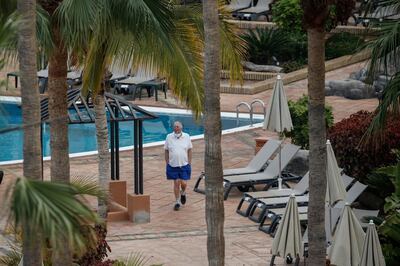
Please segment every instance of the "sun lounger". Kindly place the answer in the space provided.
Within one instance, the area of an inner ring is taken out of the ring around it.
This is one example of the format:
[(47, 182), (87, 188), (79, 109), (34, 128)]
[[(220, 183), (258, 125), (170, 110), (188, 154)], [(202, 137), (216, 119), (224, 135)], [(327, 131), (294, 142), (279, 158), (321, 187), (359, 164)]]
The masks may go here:
[(227, 5), (226, 4), (225, 9), (230, 12), (235, 12), (244, 9), (249, 8), (252, 4), (252, 0), (232, 0), (229, 5)]
[(270, 186), (278, 182), (278, 177), (281, 171), (282, 175), (282, 179), (285, 181), (294, 180), (298, 180), (300, 177), (289, 174), (283, 174), (282, 172), (300, 148), (301, 147), (291, 144), (287, 144), (282, 148), (281, 155), (281, 161), (279, 166), (279, 155), (275, 156), (273, 160), (269, 163), (266, 169), (262, 172), (253, 174), (239, 175), (226, 176), (223, 181), (224, 191), (224, 199), (228, 199), (227, 198), (232, 188), (235, 187), (242, 188), (241, 191), (245, 191), (251, 188), (255, 191), (255, 185), (262, 184)]
[[(256, 200), (248, 213), (248, 217), (249, 219), (258, 223), (263, 219), (264, 215), (273, 209), (285, 207), (290, 197), (278, 197), (276, 198), (261, 198)], [(334, 207), (341, 209), (347, 203), (353, 203), (362, 193), (367, 187), (367, 186), (357, 181), (349, 190), (346, 194), (346, 199), (343, 201), (339, 201)], [(304, 206), (308, 205), (309, 197), (308, 193), (305, 195), (296, 197), (296, 200), (299, 206)]]
[(260, 172), (267, 163), (271, 156), (275, 154), (278, 149), (281, 142), (277, 140), (269, 140), (259, 151), (251, 160), (246, 167), (241, 168), (225, 169), (223, 170), (223, 174), (224, 176), (235, 175), (250, 174)]
[[(252, 187), (254, 190), (254, 185), (263, 184), (270, 185), (277, 182), (277, 178), (279, 174), (279, 155), (277, 155), (268, 165), (266, 169), (262, 172), (253, 174), (238, 175), (224, 176), (224, 199), (226, 200), (230, 192), (233, 187), (238, 187), (247, 188)], [(301, 147), (291, 144), (287, 144), (282, 148), (281, 155), (281, 169), (284, 169), (294, 156)], [(282, 175), (283, 180), (297, 180), (300, 178), (298, 176), (286, 175)], [(195, 186), (194, 191), (204, 194), (204, 190), (200, 189), (198, 183), (200, 183), (199, 179)]]
[[(276, 140), (270, 140), (265, 143), (263, 147), (258, 152), (251, 160), (246, 167), (241, 168), (225, 169), (223, 171), (223, 175), (226, 176), (236, 175), (249, 174), (257, 173), (262, 171), (264, 167), (268, 162), (271, 158), (277, 151), (281, 142)], [(198, 178), (194, 187), (194, 191), (204, 194), (204, 189), (200, 189), (200, 183), (204, 180), (205, 176), (203, 171)]]
[[(287, 197), (293, 194), (296, 196), (300, 196), (305, 194), (308, 192), (309, 178), (309, 172), (307, 172), (293, 188), (285, 189), (277, 190), (279, 189), (272, 189), (267, 191), (249, 192), (244, 193), (242, 198), (238, 205), (236, 212), (246, 218), (249, 214), (253, 204), (258, 200), (256, 199), (264, 198)], [(342, 176), (343, 182), (346, 188), (346, 190), (355, 179), (344, 174)], [(242, 209), (247, 206), (244, 211)]]
[(370, 22), (387, 20), (398, 20), (400, 19), (400, 15), (397, 11), (396, 7), (393, 5), (389, 5), (391, 6), (378, 6), (375, 10), (371, 12), (367, 10), (364, 14), (360, 12), (361, 13), (356, 19), (356, 24), (361, 23), (365, 26), (369, 26), (368, 25)]
[[(254, 191), (254, 185), (261, 184), (271, 185), (277, 183), (277, 179), (280, 173), (289, 163), (301, 147), (291, 144), (286, 144), (281, 151), (281, 156), (277, 155), (274, 158), (263, 172), (258, 173), (254, 174), (238, 175), (228, 176), (224, 177), (224, 187), (225, 193), (224, 197), (225, 199), (229, 196), (230, 190), (234, 187), (252, 187)], [(297, 180), (301, 177), (290, 175), (281, 175), (284, 181)], [(281, 157), (280, 167), (279, 165), (279, 157)]]
[(270, 5), (272, 2), (272, 0), (259, 0), (256, 5), (256, 6), (241, 10), (238, 12), (237, 13), (237, 17), (241, 19), (256, 20), (259, 16), (263, 15), (267, 16), (269, 11), (270, 11)]
[(133, 100), (137, 99), (136, 98), (136, 94), (140, 92), (139, 96), (141, 99), (141, 95), (143, 87), (142, 85), (143, 83), (155, 80), (157, 77), (157, 75), (151, 71), (147, 71), (144, 69), (139, 69), (135, 74), (135, 75), (115, 82), (116, 86), (116, 89), (118, 93), (130, 94), (133, 95)]

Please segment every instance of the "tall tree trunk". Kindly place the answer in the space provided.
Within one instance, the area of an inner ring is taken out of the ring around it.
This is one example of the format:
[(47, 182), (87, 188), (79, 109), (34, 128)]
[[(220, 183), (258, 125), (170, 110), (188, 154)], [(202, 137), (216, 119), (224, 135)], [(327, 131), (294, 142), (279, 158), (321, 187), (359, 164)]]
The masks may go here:
[(325, 33), (324, 28), (309, 28), (308, 31), (308, 81), (309, 109), (309, 129), (310, 151), (309, 165), (310, 177), (309, 192), (310, 196), (308, 212), (309, 255), (308, 264), (318, 266), (325, 265), (326, 254), (325, 237), (325, 228), (324, 224), (325, 214), (326, 169), (326, 128), (324, 115), (325, 101), (325, 48), (324, 41)]
[(207, 250), (209, 265), (224, 265), (225, 254), (224, 225), (223, 175), (222, 168), (221, 135), (220, 102), (220, 72), (221, 68), (220, 55), (220, 40), (218, 10), (218, 1), (210, 0), (203, 0), (204, 29), (205, 35), (205, 46), (204, 87), (205, 91), (204, 108), (205, 138), (205, 153), (206, 217), (208, 235), (207, 238)]
[[(23, 166), (23, 176), (37, 180), (42, 180), (41, 162), (40, 127), (40, 102), (37, 79), (36, 54), (37, 50), (36, 37), (36, 0), (18, 0), (18, 11), (22, 20), (20, 27), (18, 42), (19, 63), (21, 79), (21, 90), (23, 123), (28, 127), (24, 127), (23, 157), (24, 159)], [(40, 238), (35, 231), (29, 230), (29, 225), (23, 225), (23, 255), (24, 265), (41, 265), (42, 260), (41, 255), (41, 243)]]
[[(107, 119), (105, 107), (104, 92), (103, 87), (100, 92), (96, 95), (94, 102), (95, 108), (95, 114), (96, 134), (97, 138), (98, 160), (98, 164), (99, 180), (100, 186), (104, 189), (108, 189), (108, 183), (110, 179), (110, 159), (108, 138), (108, 134)], [(98, 213), (100, 218), (107, 219), (107, 204), (104, 200), (99, 200), (98, 205)]]
[(69, 149), (68, 144), (68, 121), (67, 98), (67, 85), (66, 81), (67, 73), (67, 52), (61, 39), (60, 39), (58, 26), (53, 22), (53, 41), (56, 47), (52, 52), (49, 59), (49, 80), (48, 87), (49, 103), (50, 127), (51, 166), (51, 181), (69, 182), (70, 180)]

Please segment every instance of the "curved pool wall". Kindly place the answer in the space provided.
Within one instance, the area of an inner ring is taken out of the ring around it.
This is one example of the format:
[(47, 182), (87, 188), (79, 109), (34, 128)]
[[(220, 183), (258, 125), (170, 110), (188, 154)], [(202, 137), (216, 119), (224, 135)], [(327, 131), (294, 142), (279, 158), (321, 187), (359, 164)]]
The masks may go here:
[[(191, 111), (180, 109), (165, 108), (141, 106), (143, 108), (158, 115), (160, 119), (149, 120), (144, 122), (143, 133), (144, 147), (150, 147), (164, 144), (165, 136), (172, 131), (172, 125), (174, 121), (179, 120), (184, 124), (184, 131), (190, 134), (192, 140), (195, 140), (204, 138), (202, 123), (197, 122), (193, 119)], [(97, 154), (96, 145), (95, 124), (74, 124), (69, 126), (69, 135), (70, 157), (76, 157)], [(0, 165), (13, 164), (22, 162), (22, 149), (23, 131), (19, 130), (0, 134)], [(21, 110), (19, 106), (21, 101), (19, 97), (10, 97), (0, 96), (0, 129), (8, 127), (21, 125), (22, 121)], [(250, 123), (249, 114), (239, 114), (239, 126), (236, 126), (236, 113), (221, 112), (222, 128), (222, 134), (226, 134), (261, 127), (263, 118), (263, 115), (254, 115), (254, 121), (255, 123), (251, 128)], [(120, 122), (120, 151), (133, 149), (133, 122)], [(44, 135), (43, 142), (44, 160), (49, 160), (50, 149), (49, 130), (49, 126), (47, 125), (43, 128)]]

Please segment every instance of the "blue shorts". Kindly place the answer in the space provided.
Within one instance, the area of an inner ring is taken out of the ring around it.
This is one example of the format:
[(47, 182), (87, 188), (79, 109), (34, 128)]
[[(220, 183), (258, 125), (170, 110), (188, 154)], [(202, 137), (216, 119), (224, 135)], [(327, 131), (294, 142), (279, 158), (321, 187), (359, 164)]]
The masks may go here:
[(167, 163), (166, 170), (166, 175), (168, 180), (175, 180), (180, 179), (185, 180), (189, 180), (191, 176), (191, 165), (189, 164), (186, 165), (181, 167), (173, 167), (168, 164)]

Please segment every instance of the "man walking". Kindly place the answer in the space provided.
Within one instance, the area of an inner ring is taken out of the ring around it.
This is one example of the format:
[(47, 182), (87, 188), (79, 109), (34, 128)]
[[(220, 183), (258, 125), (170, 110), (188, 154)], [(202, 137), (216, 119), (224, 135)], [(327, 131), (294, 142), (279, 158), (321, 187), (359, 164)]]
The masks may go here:
[(192, 146), (190, 136), (186, 133), (182, 132), (183, 127), (181, 122), (175, 120), (174, 124), (173, 133), (168, 134), (165, 143), (164, 150), (165, 148), (166, 175), (168, 180), (174, 180), (174, 193), (176, 201), (174, 205), (174, 210), (178, 211), (180, 207), (186, 203), (186, 189), (187, 185), (186, 181), (190, 179), (191, 175)]

